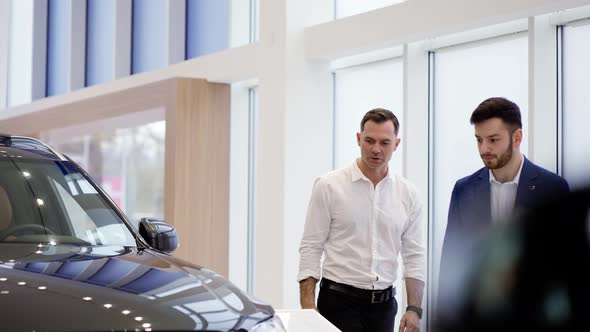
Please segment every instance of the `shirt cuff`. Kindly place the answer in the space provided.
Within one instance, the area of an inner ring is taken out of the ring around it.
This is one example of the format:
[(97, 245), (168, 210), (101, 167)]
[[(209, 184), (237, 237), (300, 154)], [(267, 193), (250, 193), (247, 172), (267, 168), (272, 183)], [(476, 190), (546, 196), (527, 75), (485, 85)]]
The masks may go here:
[(312, 277), (317, 280), (320, 280), (321, 276), (318, 274), (311, 271), (300, 271), (297, 278), (297, 282), (301, 282), (301, 281), (306, 279), (310, 277)]

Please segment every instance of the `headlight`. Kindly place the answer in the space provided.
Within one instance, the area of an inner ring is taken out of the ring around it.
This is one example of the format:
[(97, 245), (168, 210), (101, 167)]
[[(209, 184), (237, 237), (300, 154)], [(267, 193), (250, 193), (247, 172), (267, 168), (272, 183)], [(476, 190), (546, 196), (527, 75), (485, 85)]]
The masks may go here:
[(252, 332), (284, 332), (287, 330), (285, 330), (281, 321), (279, 317), (275, 314), (272, 318), (262, 322), (253, 327)]

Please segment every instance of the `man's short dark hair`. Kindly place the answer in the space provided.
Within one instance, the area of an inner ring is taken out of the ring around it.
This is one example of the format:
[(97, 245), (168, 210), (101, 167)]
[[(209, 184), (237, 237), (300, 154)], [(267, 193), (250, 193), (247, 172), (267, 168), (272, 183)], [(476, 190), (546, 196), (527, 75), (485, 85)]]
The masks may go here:
[(361, 132), (363, 132), (365, 123), (368, 121), (372, 121), (378, 124), (383, 123), (388, 121), (392, 121), (394, 128), (395, 135), (397, 135), (399, 130), (399, 122), (396, 116), (390, 111), (386, 109), (380, 108), (376, 108), (367, 112), (364, 116), (361, 122)]
[(503, 97), (493, 97), (486, 100), (479, 104), (477, 108), (473, 112), (470, 119), (470, 123), (473, 125), (480, 123), (493, 118), (500, 118), (504, 123), (508, 125), (511, 132), (517, 129), (521, 129), (522, 127), (521, 115), (519, 107), (513, 102)]

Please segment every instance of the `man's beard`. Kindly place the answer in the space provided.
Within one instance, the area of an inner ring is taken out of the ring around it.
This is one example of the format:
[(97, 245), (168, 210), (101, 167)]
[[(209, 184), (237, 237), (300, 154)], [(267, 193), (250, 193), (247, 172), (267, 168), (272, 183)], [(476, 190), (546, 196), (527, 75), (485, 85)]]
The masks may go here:
[[(483, 160), (485, 165), (490, 169), (498, 169), (503, 167), (511, 160), (513, 153), (513, 143), (510, 139), (510, 143), (506, 151), (503, 152), (497, 159), (493, 159), (489, 161)], [(482, 158), (488, 155), (483, 154), (485, 155), (481, 155)]]

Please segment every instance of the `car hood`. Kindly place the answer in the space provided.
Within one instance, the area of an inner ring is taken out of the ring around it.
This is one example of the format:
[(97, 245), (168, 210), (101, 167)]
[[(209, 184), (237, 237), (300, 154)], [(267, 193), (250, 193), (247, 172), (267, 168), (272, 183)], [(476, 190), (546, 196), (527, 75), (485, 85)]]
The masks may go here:
[(256, 324), (273, 316), (274, 312), (272, 308), (244, 293), (221, 276), (211, 271), (151, 250), (125, 247), (88, 247), (34, 244), (0, 244), (0, 308), (3, 330), (16, 331), (173, 331), (201, 330), (218, 331), (249, 330)]

